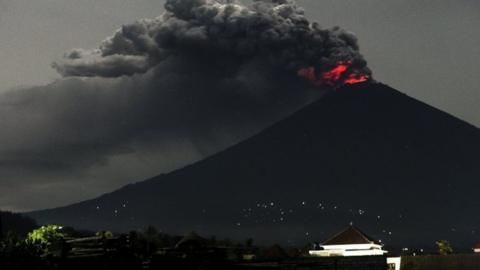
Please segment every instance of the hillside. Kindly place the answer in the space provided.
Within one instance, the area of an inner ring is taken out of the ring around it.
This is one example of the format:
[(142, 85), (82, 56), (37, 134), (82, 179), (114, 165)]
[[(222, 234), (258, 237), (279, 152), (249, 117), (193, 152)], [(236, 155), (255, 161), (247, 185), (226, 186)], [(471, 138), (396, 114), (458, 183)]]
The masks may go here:
[(34, 220), (21, 214), (15, 213), (10, 212), (0, 211), (0, 235), (6, 236), (10, 232), (14, 233), (20, 236), (25, 236), (29, 232), (37, 228), (37, 225)]
[[(86, 229), (110, 228), (114, 230), (131, 230), (151, 224), (167, 232), (178, 233), (195, 230), (201, 233), (240, 238), (250, 236), (264, 242), (301, 243), (308, 241), (319, 241), (352, 222), (373, 236), (390, 244), (417, 243), (431, 244), (438, 239), (456, 239), (460, 245), (468, 245), (480, 239), (480, 227), (480, 218), (477, 214), (479, 203), (476, 187), (480, 176), (480, 133), (479, 129), (382, 84), (364, 83), (345, 87), (330, 94), (247, 140), (204, 160), (173, 172), (131, 185), (96, 199), (60, 208), (29, 213), (41, 223), (60, 223)], [(457, 228), (457, 223), (470, 225)]]

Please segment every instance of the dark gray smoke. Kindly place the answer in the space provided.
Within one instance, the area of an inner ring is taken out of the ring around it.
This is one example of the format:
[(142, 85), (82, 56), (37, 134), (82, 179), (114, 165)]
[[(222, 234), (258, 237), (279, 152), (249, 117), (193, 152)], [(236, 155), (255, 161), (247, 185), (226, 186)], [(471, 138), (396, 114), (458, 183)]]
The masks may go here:
[(331, 69), (341, 62), (351, 63), (349, 72), (370, 74), (365, 61), (359, 52), (357, 40), (354, 35), (339, 28), (323, 29), (316, 23), (310, 23), (306, 18), (303, 10), (292, 0), (256, 0), (249, 6), (242, 5), (235, 1), (205, 0), (167, 0), (165, 5), (166, 13), (155, 19), (146, 19), (124, 26), (111, 37), (105, 40), (98, 49), (88, 51), (77, 49), (66, 54), (62, 62), (54, 63), (54, 67), (64, 76), (90, 76), (113, 77), (145, 72), (170, 58), (187, 57), (193, 61), (208, 61), (213, 68), (204, 72), (214, 72), (216, 67), (230, 72), (223, 76), (234, 76), (240, 66), (250, 63), (260, 63), (295, 73), (302, 68), (313, 67), (320, 73)]
[(65, 55), (63, 60), (53, 65), (65, 78), (48, 85), (0, 94), (0, 190), (4, 194), (13, 194), (11, 190), (20, 190), (30, 200), (23, 200), (13, 196), (1, 196), (0, 207), (23, 209), (51, 207), (107, 192), (126, 183), (171, 170), (200, 159), (242, 140), (319, 97), (323, 92), (297, 76), (297, 69), (313, 66), (318, 70), (328, 70), (339, 61), (351, 61), (356, 69), (368, 72), (365, 62), (359, 53), (355, 37), (340, 29), (323, 30), (316, 24), (310, 24), (299, 7), (291, 1), (255, 1), (249, 8), (232, 1), (194, 0), (167, 0), (166, 13), (155, 19), (145, 19), (123, 27), (94, 50), (75, 49)]

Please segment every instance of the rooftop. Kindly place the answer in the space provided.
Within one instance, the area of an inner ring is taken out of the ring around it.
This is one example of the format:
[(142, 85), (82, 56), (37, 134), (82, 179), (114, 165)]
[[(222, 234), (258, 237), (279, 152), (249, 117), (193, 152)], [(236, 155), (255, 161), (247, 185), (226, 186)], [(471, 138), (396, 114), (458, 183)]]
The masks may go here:
[(323, 242), (322, 245), (336, 245), (357, 244), (372, 244), (377, 243), (370, 237), (369, 237), (358, 229), (352, 226), (349, 226), (348, 228), (341, 232), (335, 235), (329, 239)]

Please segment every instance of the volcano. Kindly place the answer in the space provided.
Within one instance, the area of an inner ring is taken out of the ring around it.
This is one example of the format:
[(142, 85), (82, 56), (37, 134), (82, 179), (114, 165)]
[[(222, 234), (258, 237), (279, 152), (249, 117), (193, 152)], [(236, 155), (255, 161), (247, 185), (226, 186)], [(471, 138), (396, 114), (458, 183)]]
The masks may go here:
[(322, 240), (350, 223), (365, 230), (375, 239), (393, 245), (415, 244), (432, 246), (437, 239), (448, 239), (455, 244), (470, 245), (480, 238), (479, 198), (477, 189), (480, 178), (480, 129), (380, 83), (366, 82), (342, 87), (247, 140), (203, 160), (178, 170), (127, 186), (98, 198), (64, 207), (27, 213), (41, 223), (58, 223), (84, 229), (126, 231), (153, 225), (167, 233), (183, 233), (194, 230), (201, 234), (242, 239), (250, 236), (259, 242), (301, 244)]

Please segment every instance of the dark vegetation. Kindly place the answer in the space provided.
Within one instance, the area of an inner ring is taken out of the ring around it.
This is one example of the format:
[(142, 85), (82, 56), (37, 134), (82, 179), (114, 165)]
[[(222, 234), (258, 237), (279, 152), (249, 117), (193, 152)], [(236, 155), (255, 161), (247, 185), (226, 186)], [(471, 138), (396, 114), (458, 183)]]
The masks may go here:
[(261, 247), (255, 246), (252, 238), (241, 242), (228, 239), (203, 238), (192, 232), (184, 236), (171, 235), (158, 231), (154, 226), (149, 226), (143, 230), (130, 232), (125, 234), (115, 234), (109, 231), (90, 232), (86, 231), (78, 231), (73, 228), (53, 225), (38, 227), (27, 234), (20, 235), (10, 230), (0, 238), (0, 270), (30, 270), (57, 269), (61, 270), (108, 269), (222, 269), (231, 268), (242, 262), (276, 261), (297, 258), (305, 255), (308, 249), (301, 250), (294, 248), (284, 250), (281, 246)]
[[(308, 251), (313, 246), (308, 242), (303, 248), (291, 247), (287, 248), (279, 245), (259, 246), (250, 238), (240, 241), (212, 237), (204, 238), (193, 232), (183, 236), (166, 234), (149, 225), (146, 229), (117, 234), (105, 230), (96, 232), (88, 231), (79, 231), (71, 227), (64, 227), (56, 225), (46, 225), (39, 227), (35, 225), (32, 231), (20, 234), (11, 230), (0, 236), (0, 270), (76, 270), (117, 269), (138, 270), (143, 269), (212, 270), (289, 269), (317, 269), (321, 270), (344, 269), (386, 269), (385, 256), (372, 256), (353, 258), (316, 258), (308, 256)], [(406, 256), (402, 264), (402, 269), (411, 270), (447, 269), (445, 270), (476, 269), (480, 263), (480, 256), (458, 255), (448, 255), (454, 252), (447, 240), (436, 241), (437, 249), (432, 256), (422, 250), (421, 254), (426, 256)], [(19, 222), (27, 220), (33, 226), (30, 219), (22, 219), (19, 215), (10, 213), (8, 220), (1, 223), (8, 228), (12, 227), (11, 221)]]

